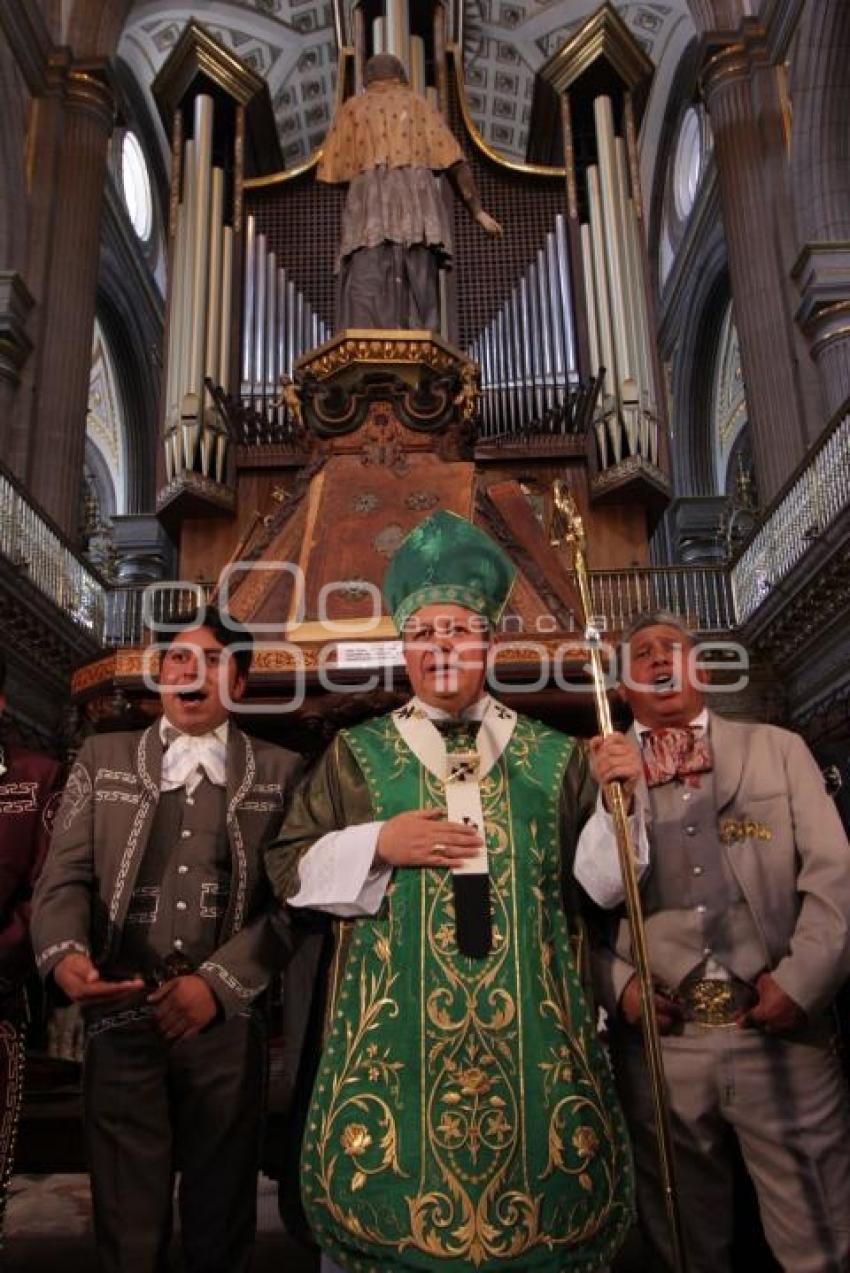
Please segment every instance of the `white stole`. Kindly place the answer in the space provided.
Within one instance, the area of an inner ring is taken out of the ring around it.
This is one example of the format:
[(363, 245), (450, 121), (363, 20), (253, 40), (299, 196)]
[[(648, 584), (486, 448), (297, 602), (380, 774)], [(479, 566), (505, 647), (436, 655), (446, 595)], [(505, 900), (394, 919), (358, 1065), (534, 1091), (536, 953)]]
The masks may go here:
[[(481, 834), (482, 844), (476, 855), (465, 859), (451, 870), (458, 874), (488, 874), (488, 864), (481, 796), (481, 784), (501, 757), (509, 742), (516, 724), (516, 713), (488, 696), (476, 740), (476, 747), (471, 750), (448, 752), (443, 736), (433, 722), (423, 704), (416, 698), (393, 713), (394, 724), (404, 741), (420, 762), (444, 787), (448, 820), (471, 826)], [(470, 719), (468, 723), (472, 729), (477, 722)]]

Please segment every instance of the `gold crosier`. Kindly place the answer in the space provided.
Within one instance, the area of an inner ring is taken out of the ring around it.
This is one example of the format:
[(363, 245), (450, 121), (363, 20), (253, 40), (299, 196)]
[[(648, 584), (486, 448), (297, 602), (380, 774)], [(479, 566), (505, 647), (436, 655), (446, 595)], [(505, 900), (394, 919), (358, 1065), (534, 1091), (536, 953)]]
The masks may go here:
[[(676, 1273), (686, 1273), (687, 1266), (676, 1181), (669, 1110), (665, 1087), (663, 1063), (644, 919), (634, 862), (634, 855), (622, 786), (618, 780), (607, 784), (606, 795), (613, 821), (632, 942), (632, 950), (639, 983), (643, 1028), (643, 1039), (650, 1079), (657, 1137), (660, 1169), (674, 1265)], [(589, 649), (597, 717), (601, 734), (606, 737), (614, 732), (601, 653), (601, 629), (594, 618), (586, 561), (586, 539), (583, 522), (572, 495), (560, 479), (553, 483), (553, 504), (549, 539), (554, 548), (564, 544), (572, 551), (575, 575), (581, 603), (585, 640)]]

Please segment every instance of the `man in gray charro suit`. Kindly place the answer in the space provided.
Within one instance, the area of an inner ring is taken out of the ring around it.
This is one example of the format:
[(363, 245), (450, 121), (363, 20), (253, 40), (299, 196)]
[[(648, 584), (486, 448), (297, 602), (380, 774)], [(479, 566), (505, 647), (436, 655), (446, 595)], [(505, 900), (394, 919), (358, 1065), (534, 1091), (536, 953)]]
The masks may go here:
[[(757, 1193), (766, 1237), (781, 1266), (794, 1273), (839, 1273), (850, 1268), (850, 1120), (847, 1094), (832, 1044), (831, 1001), (850, 970), (850, 847), (814, 759), (799, 736), (774, 726), (727, 721), (705, 709), (705, 672), (694, 665), (693, 639), (674, 616), (656, 613), (635, 623), (626, 641), (620, 693), (635, 714), (631, 733), (591, 741), (592, 768), (600, 784), (620, 778), (649, 831), (649, 864), (641, 883), (656, 998), (690, 1273), (729, 1273), (734, 1177), (729, 1148), (736, 1137)], [(650, 1095), (639, 1030), (641, 1011), (627, 924), (620, 909), (611, 912), (594, 958), (598, 992), (610, 1015), (612, 1053), (637, 1160), (639, 1212), (655, 1270), (670, 1268)], [(613, 836), (597, 855), (598, 879), (582, 883), (601, 905), (611, 907), (621, 899)], [(603, 856), (610, 865), (607, 886), (601, 869)]]
[(259, 999), (285, 953), (286, 933), (273, 926), (260, 849), (277, 830), (298, 758), (283, 749), (250, 739), (229, 719), (228, 704), (242, 697), (251, 656), (249, 635), (228, 625), (210, 607), (174, 635), (162, 655), (159, 677), (164, 716), (144, 732), (105, 735), (86, 740), (72, 769), (47, 861), (34, 898), (32, 933), (38, 968), (70, 1000), (82, 1003), (87, 1021), (84, 1104), (98, 1245), (105, 1273), (157, 1273), (166, 1267), (175, 1169), (179, 1171), (181, 1224), (186, 1273), (239, 1273), (248, 1268), (253, 1244), (265, 1081), (265, 1033)]

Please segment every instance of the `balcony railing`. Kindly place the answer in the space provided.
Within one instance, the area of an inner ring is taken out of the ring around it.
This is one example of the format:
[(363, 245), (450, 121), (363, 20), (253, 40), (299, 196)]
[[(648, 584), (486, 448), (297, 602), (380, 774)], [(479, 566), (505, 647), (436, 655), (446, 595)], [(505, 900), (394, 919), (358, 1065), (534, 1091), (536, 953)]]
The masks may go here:
[(162, 582), (152, 585), (115, 586), (108, 591), (103, 638), (103, 644), (108, 647), (136, 646), (158, 638), (177, 617), (191, 612), (210, 596), (212, 585), (199, 583), (175, 582)]
[(653, 610), (665, 610), (681, 616), (695, 631), (705, 635), (729, 632), (736, 623), (728, 572), (722, 566), (700, 566), (694, 565), (590, 572), (591, 594), (596, 614), (604, 617), (610, 630), (620, 633), (640, 614)]
[[(688, 567), (640, 568), (626, 570), (591, 572), (591, 589), (596, 615), (604, 617), (607, 632), (619, 634), (635, 616), (649, 609), (670, 609), (686, 618), (695, 629), (704, 634), (727, 632), (735, 625), (728, 574), (722, 567)], [(146, 599), (144, 585), (113, 588), (108, 592), (104, 642), (107, 646), (134, 646), (157, 638), (153, 633), (192, 609), (203, 598), (209, 595), (210, 584), (165, 583), (152, 586)], [(567, 631), (579, 633), (579, 626), (574, 620)]]
[(49, 519), (24, 492), (14, 477), (4, 468), (0, 467), (0, 553), (12, 566), (75, 624), (98, 641), (102, 641), (106, 599), (105, 583), (75, 551)]
[(850, 505), (850, 412), (839, 418), (769, 510), (733, 565), (730, 575), (737, 623), (744, 624), (765, 600), (772, 589), (800, 562), (815, 539), (820, 537)]

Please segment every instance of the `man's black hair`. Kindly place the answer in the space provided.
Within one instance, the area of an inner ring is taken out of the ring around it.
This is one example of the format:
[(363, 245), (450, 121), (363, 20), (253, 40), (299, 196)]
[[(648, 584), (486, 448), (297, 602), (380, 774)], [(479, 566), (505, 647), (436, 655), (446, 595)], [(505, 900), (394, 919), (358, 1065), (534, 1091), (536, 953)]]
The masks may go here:
[(4, 692), (7, 670), (6, 658), (2, 650), (0, 650), (0, 695)]
[(237, 645), (242, 646), (232, 656), (240, 677), (247, 677), (252, 657), (253, 635), (250, 630), (237, 622), (230, 616), (225, 618), (215, 606), (201, 603), (197, 609), (180, 613), (173, 618), (173, 629), (163, 635), (164, 644), (170, 645), (188, 629), (204, 627), (209, 630), (222, 647), (229, 648)]

